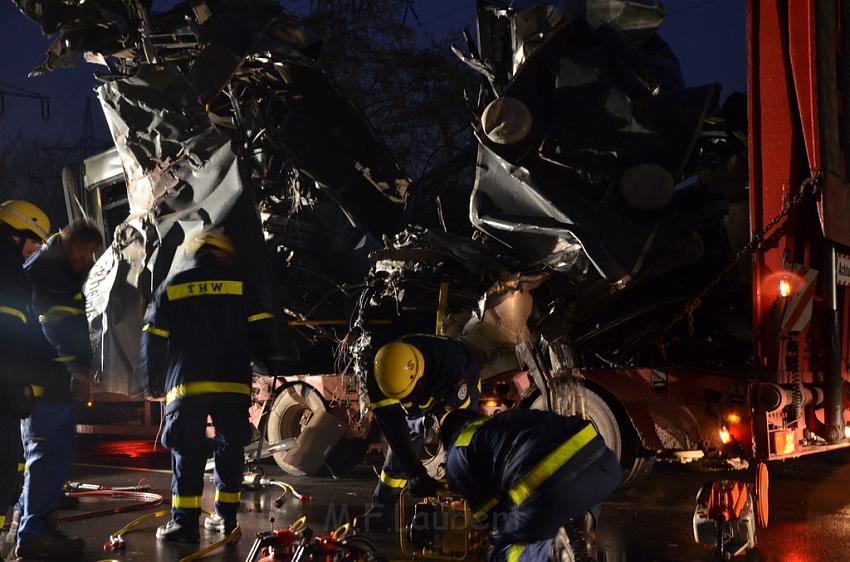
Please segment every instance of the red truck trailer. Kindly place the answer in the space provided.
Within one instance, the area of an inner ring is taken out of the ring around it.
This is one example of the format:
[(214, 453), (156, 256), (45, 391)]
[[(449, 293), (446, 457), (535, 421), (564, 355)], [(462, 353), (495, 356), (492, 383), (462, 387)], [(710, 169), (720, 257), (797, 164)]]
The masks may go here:
[(786, 459), (848, 446), (848, 359), (850, 351), (850, 191), (847, 154), (850, 129), (849, 95), (850, 54), (850, 6), (847, 2), (803, 0), (798, 1), (752, 0), (747, 2), (748, 72), (749, 240), (726, 267), (686, 303), (666, 328), (685, 325), (698, 313), (703, 298), (736, 267), (751, 268), (753, 369), (745, 372), (720, 372), (710, 369), (648, 368), (582, 370), (580, 374), (588, 391), (589, 411), (615, 448), (631, 456), (623, 464), (634, 474), (644, 473), (655, 455), (687, 461), (709, 453), (720, 458)]

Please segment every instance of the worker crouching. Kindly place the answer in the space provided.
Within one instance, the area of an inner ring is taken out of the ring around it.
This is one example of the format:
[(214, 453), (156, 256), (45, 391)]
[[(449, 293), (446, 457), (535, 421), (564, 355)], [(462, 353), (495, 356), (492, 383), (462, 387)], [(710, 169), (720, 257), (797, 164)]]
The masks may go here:
[[(148, 391), (155, 397), (164, 396), (166, 405), (162, 444), (172, 452), (172, 519), (157, 530), (157, 540), (193, 543), (199, 542), (199, 521), (206, 460), (211, 452), (215, 462), (215, 514), (205, 520), (205, 529), (229, 534), (236, 528), (244, 461), (244, 446), (250, 442), (252, 431), (248, 416), (252, 383), (251, 359), (264, 360), (268, 358), (273, 335), (273, 316), (258, 304), (253, 290), (234, 267), (235, 249), (230, 237), (212, 230), (193, 242), (197, 250), (194, 265), (165, 282), (155, 294), (146, 313), (141, 342), (141, 369), (148, 382)], [(215, 439), (209, 440), (205, 435), (209, 415), (215, 428)]]
[(543, 411), (509, 411), (487, 418), (468, 412), (453, 412), (444, 417), (441, 424), (441, 437), (447, 450), (446, 475), (450, 489), (466, 499), (479, 523), (495, 531), (489, 556), (490, 562), (573, 562), (596, 561), (595, 524), (599, 514), (599, 504), (611, 495), (621, 481), (621, 470), (615, 454), (608, 449), (590, 422), (576, 417), (565, 417)]
[(480, 391), (479, 367), (471, 349), (462, 342), (444, 337), (425, 335), (411, 335), (382, 347), (375, 356), (374, 368), (367, 381), (369, 397), (376, 421), (389, 446), (370, 509), (355, 521), (355, 526), (360, 532), (389, 530), (394, 522), (394, 514), (401, 490), (408, 487), (415, 496), (430, 496), (436, 491), (437, 483), (428, 474), (420, 459), (424, 443), (424, 416), (429, 413), (440, 416), (451, 410), (477, 410)]

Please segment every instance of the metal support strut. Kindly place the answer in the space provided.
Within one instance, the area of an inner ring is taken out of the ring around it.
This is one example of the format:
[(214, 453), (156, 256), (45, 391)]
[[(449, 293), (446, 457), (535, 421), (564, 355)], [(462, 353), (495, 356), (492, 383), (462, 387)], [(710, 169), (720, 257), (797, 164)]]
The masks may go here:
[(828, 345), (827, 361), (824, 370), (825, 420), (827, 432), (827, 441), (832, 444), (839, 442), (845, 438), (842, 391), (843, 387), (840, 318), (838, 306), (836, 264), (836, 254), (834, 245), (830, 243), (826, 251), (826, 270), (827, 274), (824, 279), (827, 310), (825, 332), (827, 336)]

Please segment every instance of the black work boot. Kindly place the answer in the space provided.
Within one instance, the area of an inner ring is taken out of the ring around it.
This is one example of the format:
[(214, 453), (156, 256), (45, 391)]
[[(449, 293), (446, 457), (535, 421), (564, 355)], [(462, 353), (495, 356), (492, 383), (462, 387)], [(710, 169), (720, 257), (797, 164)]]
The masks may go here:
[(193, 525), (177, 522), (173, 520), (158, 528), (156, 534), (156, 539), (160, 541), (187, 543), (196, 544), (200, 542), (200, 534), (196, 523)]
[(206, 518), (204, 522), (204, 528), (209, 531), (230, 535), (237, 526), (237, 521), (236, 516), (230, 517), (225, 516), (217, 512), (216, 512)]
[(358, 534), (377, 533), (385, 533), (394, 531), (394, 509), (385, 505), (373, 504), (364, 514), (355, 518), (353, 522), (354, 531)]
[(78, 537), (69, 537), (56, 530), (49, 530), (36, 540), (22, 541), (17, 547), (15, 553), (17, 557), (27, 560), (79, 560), (83, 558), (84, 552), (84, 540)]

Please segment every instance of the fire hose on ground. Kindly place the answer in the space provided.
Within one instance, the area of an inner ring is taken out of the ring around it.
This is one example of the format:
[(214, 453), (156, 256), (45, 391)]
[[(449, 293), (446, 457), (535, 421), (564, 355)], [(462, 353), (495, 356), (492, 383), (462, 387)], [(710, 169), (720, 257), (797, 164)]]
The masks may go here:
[[(136, 503), (116, 507), (90, 511), (59, 517), (57, 522), (70, 522), (148, 509), (163, 504), (165, 499), (162, 495), (151, 492), (149, 487), (140, 485), (129, 487), (118, 487), (114, 488), (93, 484), (70, 483), (69, 487), (72, 491), (66, 495), (74, 498), (95, 497), (126, 499), (136, 499)], [(246, 473), (243, 478), (243, 485), (254, 490), (268, 486), (274, 486), (283, 490), (282, 494), (274, 500), (274, 505), (279, 508), (283, 504), (285, 495), (289, 493), (301, 502), (311, 501), (312, 497), (300, 493), (291, 485), (285, 482), (274, 480), (256, 473)], [(104, 551), (121, 552), (126, 550), (125, 535), (145, 523), (152, 520), (170, 515), (170, 509), (163, 509), (137, 518), (110, 535), (109, 540), (103, 545)], [(199, 559), (236, 540), (242, 534), (239, 525), (223, 539), (201, 549), (181, 559), (180, 562), (188, 562)], [(9, 529), (16, 523), (9, 523), (2, 527), (4, 531)], [(205, 515), (212, 515), (208, 510), (202, 510)]]
[[(57, 519), (58, 522), (71, 522), (129, 512), (142, 510), (161, 505), (164, 500), (163, 496), (140, 488), (133, 490), (100, 488), (95, 490), (74, 491), (67, 495), (74, 498), (89, 497), (99, 497), (119, 499), (134, 499), (139, 501), (132, 504), (64, 516)], [(9, 530), (11, 523), (3, 526), (2, 530)]]
[[(274, 500), (274, 505), (279, 508), (283, 503), (285, 494), (289, 493), (301, 502), (311, 501), (311, 496), (301, 494), (292, 486), (288, 483), (271, 479), (256, 473), (246, 473), (243, 477), (243, 486), (254, 490), (268, 486), (274, 486), (283, 490), (281, 496)], [(161, 510), (156, 512), (142, 516), (132, 521), (120, 529), (111, 534), (108, 541), (103, 545), (104, 551), (121, 552), (125, 551), (127, 546), (125, 535), (148, 521), (170, 515), (170, 510)], [(199, 559), (236, 540), (241, 535), (241, 529), (238, 525), (235, 529), (223, 539), (201, 549), (181, 559), (180, 562), (188, 562)], [(208, 510), (202, 510), (205, 515), (212, 515)]]
[[(168, 509), (144, 515), (132, 521), (120, 529), (111, 534), (108, 541), (103, 546), (104, 551), (119, 552), (124, 552), (126, 549), (126, 541), (124, 535), (135, 529), (148, 521), (169, 516), (172, 512)], [(236, 528), (223, 539), (202, 548), (187, 556), (180, 559), (180, 562), (188, 562), (199, 559), (237, 540), (241, 533), (241, 528), (238, 524)], [(202, 509), (202, 513), (209, 516), (211, 512)]]

